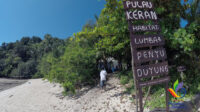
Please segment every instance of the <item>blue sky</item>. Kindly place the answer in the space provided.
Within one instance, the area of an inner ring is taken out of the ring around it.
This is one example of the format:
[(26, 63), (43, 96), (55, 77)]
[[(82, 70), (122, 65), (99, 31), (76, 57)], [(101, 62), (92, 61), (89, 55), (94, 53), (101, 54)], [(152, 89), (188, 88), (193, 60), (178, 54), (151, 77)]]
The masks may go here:
[(15, 42), (16, 40), (20, 40), (22, 37), (27, 36), (31, 36), (29, 37), (36, 36), (42, 37), (47, 33), (53, 35), (51, 36), (62, 38), (66, 38), (70, 36), (74, 33), (81, 31), (82, 27), (87, 21), (92, 19), (95, 20), (93, 15), (99, 15), (102, 9), (104, 8), (105, 0), (0, 0), (0, 45), (4, 42), (8, 43), (9, 42)]
[[(88, 20), (95, 20), (93, 15), (99, 15), (102, 9), (104, 8), (105, 0), (0, 0), (0, 45), (4, 42), (8, 43), (9, 42), (16, 42), (14, 41), (19, 40), (23, 37), (27, 36), (31, 37), (34, 36), (38, 36), (42, 38), (47, 33), (52, 35), (53, 37), (66, 38), (70, 36), (74, 33), (81, 31), (83, 25), (87, 23)], [(187, 21), (181, 20), (181, 26), (184, 27), (187, 23)], [(188, 0), (191, 1), (193, 0)]]

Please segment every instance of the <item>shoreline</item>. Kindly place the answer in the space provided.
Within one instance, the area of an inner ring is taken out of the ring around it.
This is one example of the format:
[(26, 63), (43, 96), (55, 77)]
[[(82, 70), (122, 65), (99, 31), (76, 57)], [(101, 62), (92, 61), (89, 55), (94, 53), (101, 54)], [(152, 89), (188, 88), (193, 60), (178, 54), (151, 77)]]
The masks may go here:
[(1, 78), (0, 79), (0, 92), (10, 89), (23, 84), (27, 82), (28, 80), (15, 79)]

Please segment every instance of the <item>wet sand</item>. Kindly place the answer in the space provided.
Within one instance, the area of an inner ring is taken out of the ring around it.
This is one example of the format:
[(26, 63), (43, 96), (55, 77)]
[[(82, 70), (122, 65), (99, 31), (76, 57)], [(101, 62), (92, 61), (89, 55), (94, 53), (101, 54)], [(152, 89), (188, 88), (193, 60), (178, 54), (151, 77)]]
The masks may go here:
[(8, 89), (18, 86), (25, 83), (26, 81), (27, 83), (27, 80), (23, 80), (11, 79), (0, 78), (0, 92), (1, 92)]

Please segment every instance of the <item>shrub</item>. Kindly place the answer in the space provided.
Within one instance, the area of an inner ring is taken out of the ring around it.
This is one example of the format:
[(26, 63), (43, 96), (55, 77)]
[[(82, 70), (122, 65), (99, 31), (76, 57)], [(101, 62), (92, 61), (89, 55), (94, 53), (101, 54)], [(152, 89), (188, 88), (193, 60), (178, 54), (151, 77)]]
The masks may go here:
[(127, 76), (121, 76), (120, 81), (120, 83), (124, 85), (128, 83), (129, 81), (129, 77)]

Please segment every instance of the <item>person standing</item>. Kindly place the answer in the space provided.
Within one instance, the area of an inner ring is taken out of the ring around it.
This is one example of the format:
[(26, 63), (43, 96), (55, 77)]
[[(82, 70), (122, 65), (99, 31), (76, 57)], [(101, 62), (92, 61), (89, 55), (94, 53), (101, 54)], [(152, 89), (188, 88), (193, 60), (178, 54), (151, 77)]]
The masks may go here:
[(106, 84), (104, 83), (106, 83), (106, 79), (107, 73), (105, 69), (106, 68), (102, 68), (100, 74), (100, 83), (101, 89), (105, 88)]

